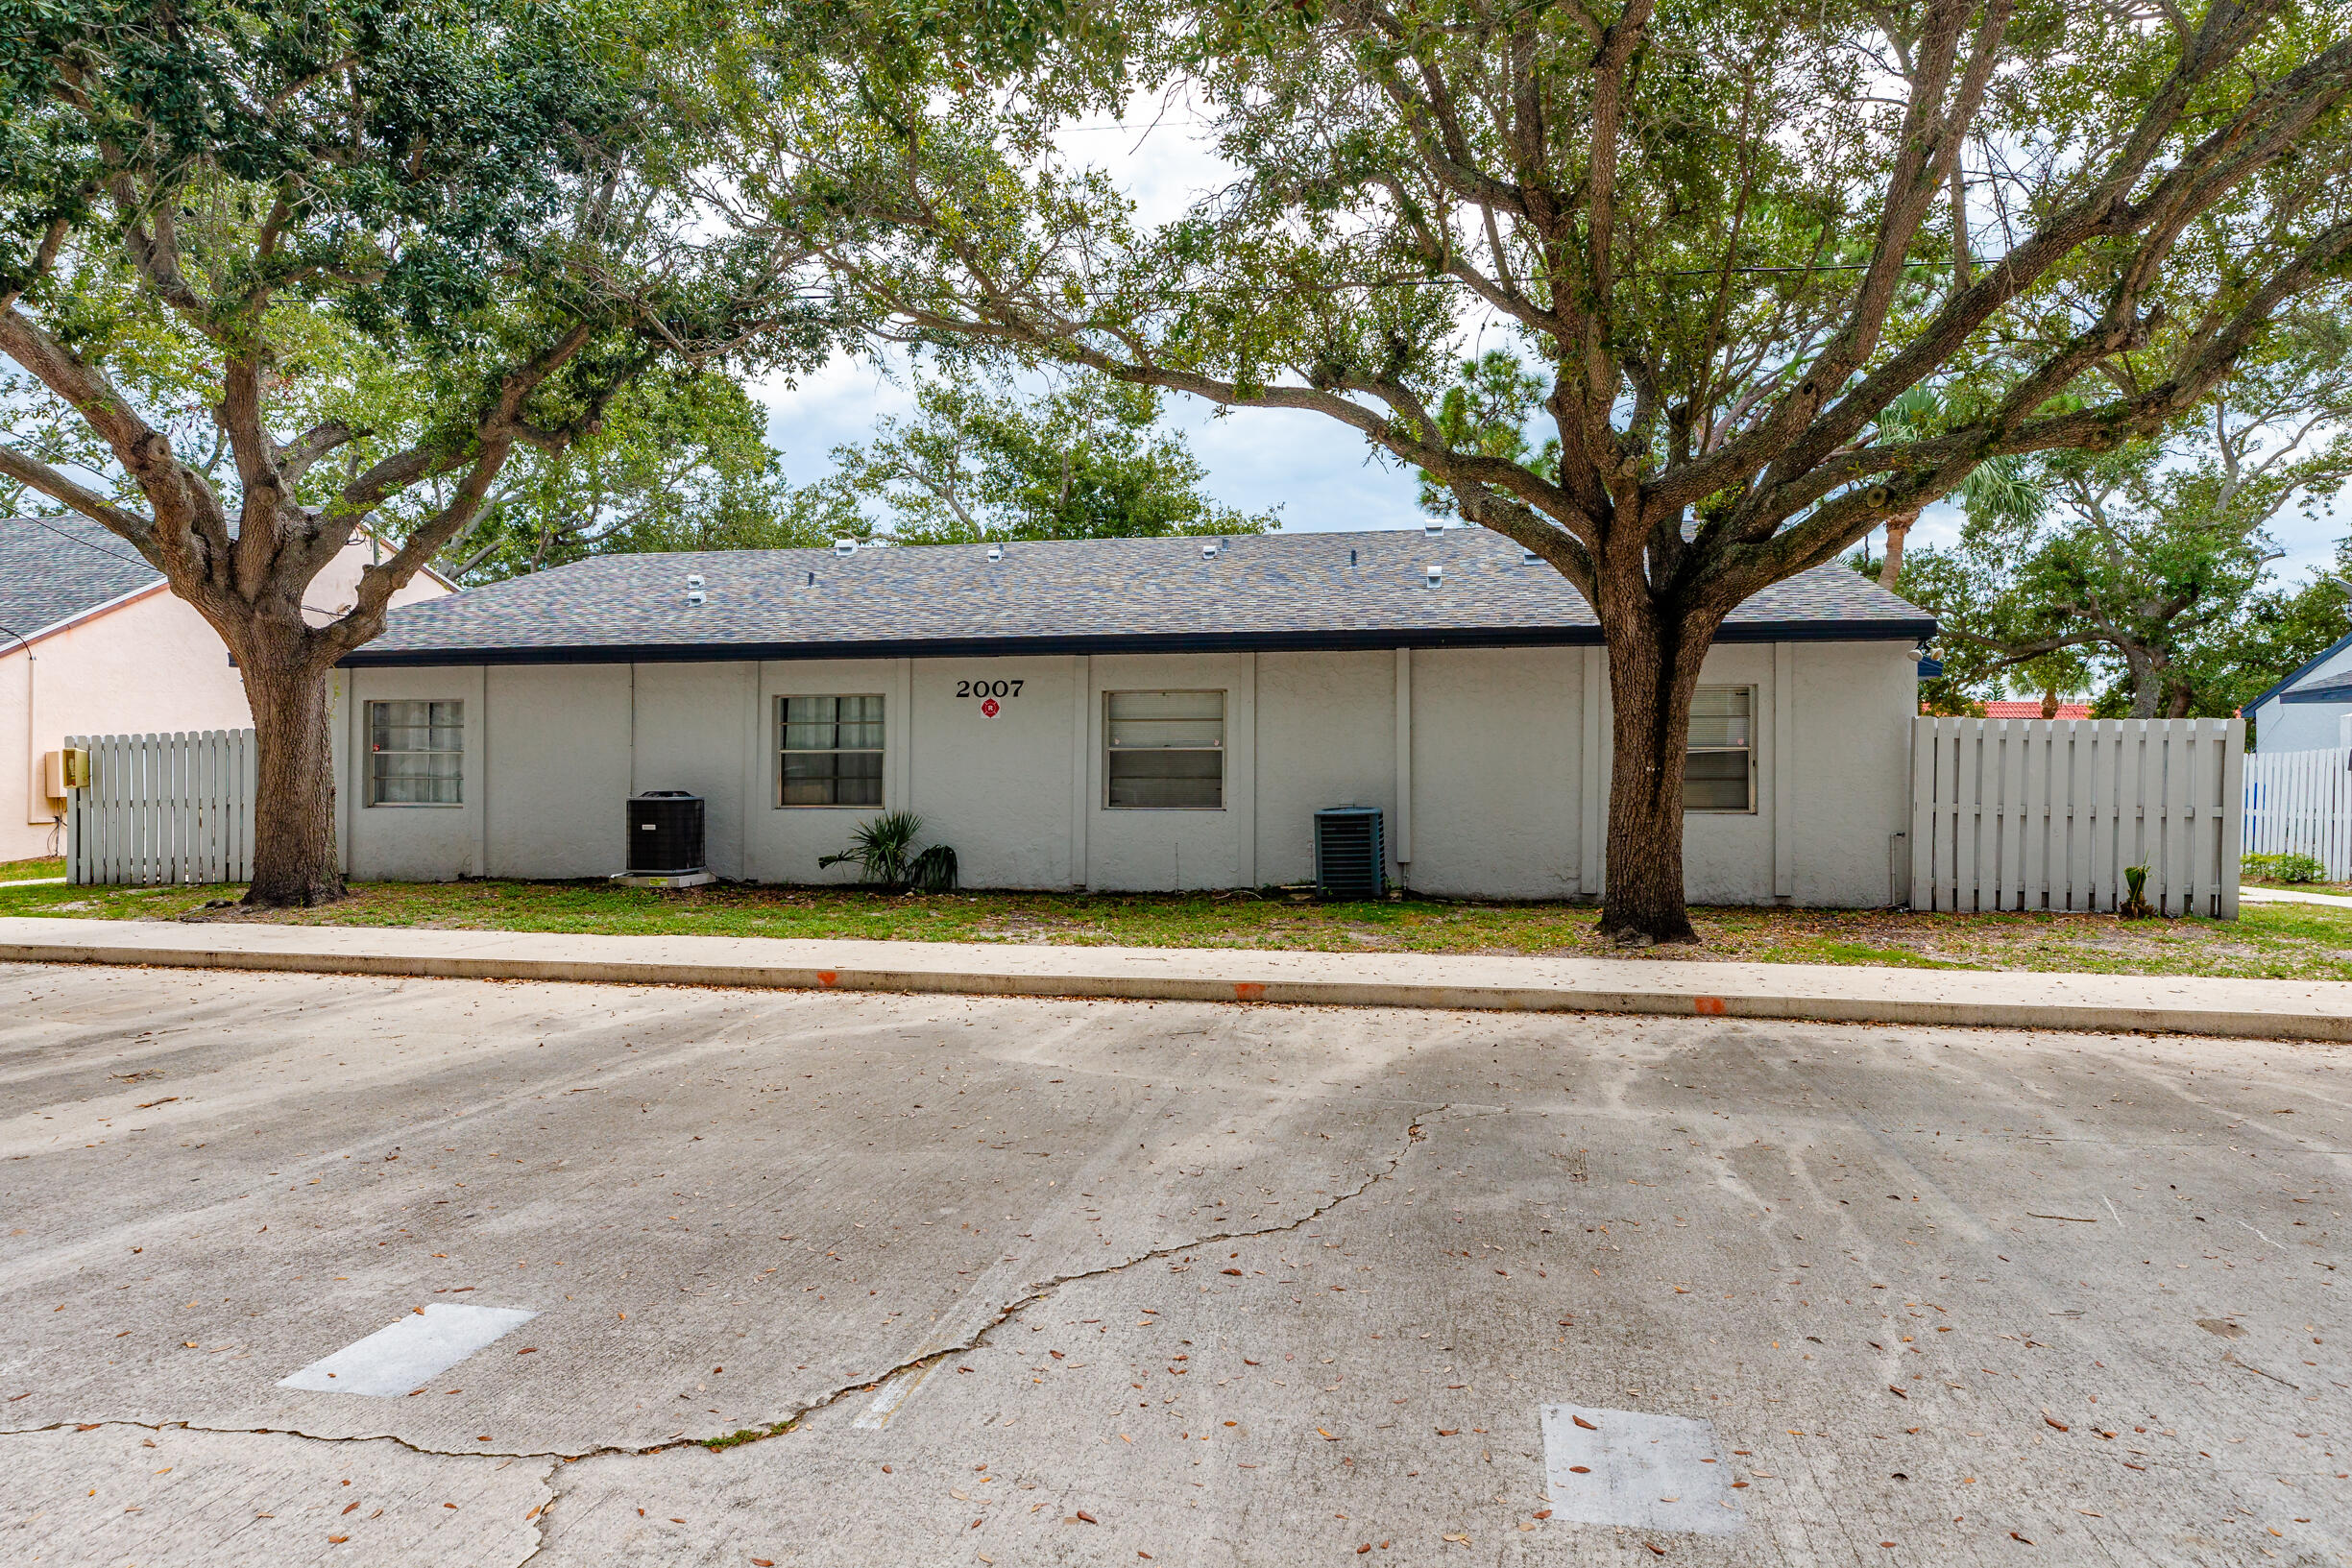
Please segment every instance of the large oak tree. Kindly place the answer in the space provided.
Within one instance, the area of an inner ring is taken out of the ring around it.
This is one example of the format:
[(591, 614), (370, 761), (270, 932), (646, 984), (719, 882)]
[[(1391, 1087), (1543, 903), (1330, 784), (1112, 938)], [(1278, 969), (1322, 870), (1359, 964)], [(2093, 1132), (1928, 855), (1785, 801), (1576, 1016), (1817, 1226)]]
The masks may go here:
[[(786, 251), (821, 251), (846, 301), (890, 316), (908, 337), (984, 344), (1229, 405), (1315, 410), (1444, 488), (1459, 513), (1540, 553), (1590, 600), (1608, 642), (1614, 733), (1602, 929), (1629, 942), (1685, 940), (1680, 760), (1700, 663), (1723, 619), (1758, 590), (1831, 559), (2005, 455), (2108, 448), (2155, 434), (2199, 402), (2290, 301), (2343, 273), (2352, 239), (2344, 102), (2352, 87), (2352, 21), (2341, 3), (2222, 0), (1095, 0), (1071, 6), (1105, 68), (980, 91), (952, 60), (898, 94), (845, 93), (826, 115), (756, 86), (735, 101), (745, 212)], [(1173, 221), (1151, 225), (1053, 129), (1141, 88), (1165, 95), (1135, 119), (1198, 117), (1232, 178)], [(1544, 435), (1515, 451), (1443, 413), (1473, 321), (1512, 331), (1540, 377)]]
[[(329, 669), (379, 631), (393, 592), (468, 531), (517, 452), (559, 453), (598, 430), (610, 402), (643, 375), (812, 350), (822, 324), (790, 291), (791, 257), (727, 232), (691, 194), (701, 69), (721, 29), (691, 7), (534, 0), (21, 0), (8, 5), (0, 38), (0, 352), (12, 366), (12, 429), (46, 428), (51, 440), (0, 444), (0, 476), (102, 522), (137, 549), (219, 633), (240, 666), (258, 738), (254, 904), (303, 905), (339, 896), (327, 700)], [(364, 523), (400, 543), (362, 575), (353, 607), (322, 626), (303, 617), (304, 588)]]

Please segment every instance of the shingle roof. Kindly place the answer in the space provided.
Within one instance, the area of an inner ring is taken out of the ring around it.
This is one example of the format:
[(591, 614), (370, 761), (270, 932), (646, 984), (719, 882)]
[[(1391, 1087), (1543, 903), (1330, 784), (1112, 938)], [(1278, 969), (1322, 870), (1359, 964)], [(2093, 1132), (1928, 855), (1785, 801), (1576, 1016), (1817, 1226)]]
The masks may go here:
[[(2250, 713), (2262, 705), (2285, 693), (2340, 653), (2352, 646), (2352, 633), (2348, 633), (2302, 665), (2244, 704), (2242, 711)], [(2302, 700), (2328, 700), (2321, 698), (2307, 698)]]
[(16, 637), (30, 638), (87, 611), (161, 581), (161, 575), (138, 557), (134, 548), (95, 522), (72, 514), (62, 517), (0, 519), (0, 648), (13, 650)]
[[(1580, 595), (1547, 564), (1523, 562), (1517, 545), (1484, 529), (1459, 527), (1433, 538), (1409, 530), (1232, 537), (1210, 558), (1197, 537), (1007, 543), (992, 563), (988, 545), (606, 555), (395, 611), (383, 635), (345, 661), (356, 664), (575, 662), (1582, 643), (1600, 641), (1596, 619)], [(1852, 639), (1917, 640), (1933, 633), (1933, 619), (1838, 563), (1778, 584), (1743, 606), (1722, 630), (1721, 640)], [(703, 578), (704, 604), (689, 606), (689, 574)], [(1424, 576), (1431, 565), (1443, 570), (1435, 589)]]

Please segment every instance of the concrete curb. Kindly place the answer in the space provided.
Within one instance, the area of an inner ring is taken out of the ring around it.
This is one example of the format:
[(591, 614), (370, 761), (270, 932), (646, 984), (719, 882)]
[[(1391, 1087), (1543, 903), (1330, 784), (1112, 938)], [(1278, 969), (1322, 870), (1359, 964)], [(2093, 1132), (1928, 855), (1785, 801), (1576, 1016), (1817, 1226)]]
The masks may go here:
[(101, 964), (477, 979), (514, 979), (738, 988), (1624, 1014), (1896, 1025), (2180, 1033), (2327, 1042), (2352, 1041), (2352, 983), (1942, 971), (1655, 960), (1329, 953), (1251, 950), (1160, 950), (679, 936), (647, 937), (230, 924), (217, 925), (0, 918), (0, 961)]

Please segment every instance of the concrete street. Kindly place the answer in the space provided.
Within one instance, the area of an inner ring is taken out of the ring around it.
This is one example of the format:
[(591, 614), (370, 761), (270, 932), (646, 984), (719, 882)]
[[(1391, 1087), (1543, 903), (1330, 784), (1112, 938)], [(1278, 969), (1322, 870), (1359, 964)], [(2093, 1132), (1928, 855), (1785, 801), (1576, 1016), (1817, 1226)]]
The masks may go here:
[[(2352, 1050), (2340, 1045), (1674, 1019), (845, 994), (8, 965), (0, 988), (0, 1561), (52, 1564), (802, 1564), (2352, 1563), (2352, 1328), (2343, 1310)], [(459, 1305), (538, 1315), (389, 1397), (279, 1385), (396, 1322), (438, 1334)]]

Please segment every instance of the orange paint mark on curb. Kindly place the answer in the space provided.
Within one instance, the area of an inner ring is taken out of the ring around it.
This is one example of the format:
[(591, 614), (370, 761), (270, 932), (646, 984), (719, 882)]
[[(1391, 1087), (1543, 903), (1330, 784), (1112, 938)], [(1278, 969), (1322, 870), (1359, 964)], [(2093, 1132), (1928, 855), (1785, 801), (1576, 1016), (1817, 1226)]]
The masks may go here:
[(1237, 1001), (1263, 1001), (1267, 985), (1261, 982), (1235, 982), (1233, 987)]
[(1725, 1012), (1725, 1004), (1721, 998), (1702, 996), (1694, 999), (1694, 1009), (1697, 1014), (1710, 1016), (1722, 1016)]
[[(837, 981), (837, 971), (819, 971), (816, 976), (821, 985), (829, 988), (835, 986)], [(1719, 1003), (1716, 1010), (1720, 1011)]]

